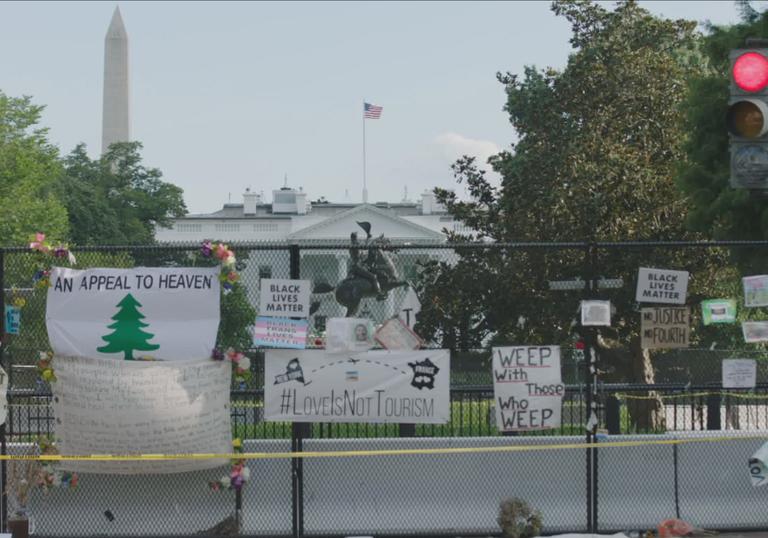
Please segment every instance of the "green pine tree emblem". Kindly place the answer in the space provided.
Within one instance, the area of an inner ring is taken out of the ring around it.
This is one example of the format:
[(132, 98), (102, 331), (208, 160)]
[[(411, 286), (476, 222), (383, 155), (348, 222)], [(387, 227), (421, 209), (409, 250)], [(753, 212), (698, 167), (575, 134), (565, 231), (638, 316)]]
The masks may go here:
[(101, 337), (108, 344), (96, 349), (101, 353), (117, 353), (124, 352), (124, 360), (134, 360), (133, 351), (150, 351), (159, 349), (159, 345), (151, 344), (147, 341), (155, 336), (141, 329), (150, 325), (141, 321), (145, 316), (137, 309), (142, 306), (129, 292), (117, 305), (118, 311), (111, 319), (116, 321), (107, 327), (114, 332)]

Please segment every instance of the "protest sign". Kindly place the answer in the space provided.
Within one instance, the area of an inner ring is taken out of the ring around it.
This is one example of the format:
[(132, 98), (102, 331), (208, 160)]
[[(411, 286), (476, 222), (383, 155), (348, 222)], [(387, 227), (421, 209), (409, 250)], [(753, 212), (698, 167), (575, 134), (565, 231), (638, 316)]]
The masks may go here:
[(565, 387), (561, 380), (560, 359), (560, 346), (517, 346), (515, 347), (493, 347), (492, 352), (492, 367), (494, 379), (494, 397), (496, 405), (496, 424), (500, 431), (518, 431), (541, 430), (556, 428), (561, 425), (561, 408)]
[(405, 297), (399, 311), (398, 316), (403, 322), (407, 326), (412, 329), (416, 325), (417, 317), (421, 310), (421, 303), (417, 295), (411, 286), (408, 286)]
[(641, 309), (641, 348), (646, 349), (663, 349), (684, 348), (689, 346), (690, 332), (689, 307), (653, 307)]
[(731, 299), (713, 299), (703, 301), (701, 305), (702, 307), (702, 316), (704, 325), (723, 323), (731, 323), (735, 322), (736, 316), (736, 301)]
[(765, 463), (768, 462), (768, 443), (765, 443), (762, 447), (755, 452), (749, 460), (750, 476), (753, 486), (756, 487), (762, 486), (768, 484), (768, 468)]
[(768, 275), (756, 275), (743, 278), (744, 302), (745, 307), (755, 307), (768, 306)]
[(722, 388), (754, 388), (756, 384), (756, 361), (752, 359), (724, 359), (722, 362)]
[(746, 343), (754, 343), (768, 341), (768, 321), (757, 321), (753, 322), (742, 322), (742, 329), (744, 338)]
[[(55, 356), (54, 361), (57, 380), (52, 386), (57, 446), (62, 455), (109, 454), (113, 455), (198, 453), (221, 454), (231, 452), (230, 386), (231, 380), (231, 362), (205, 360), (179, 362), (119, 361), (100, 359)], [(73, 471), (118, 474), (173, 473), (214, 468), (228, 463), (223, 459), (108, 462), (67, 461), (60, 464), (61, 469)]]
[(307, 318), (309, 315), (309, 303), (311, 291), (311, 282), (307, 280), (269, 279), (261, 279), (260, 288), (260, 297), (259, 316), (272, 317)]
[(211, 351), (215, 345), (219, 322), (220, 288), (218, 267), (202, 268), (136, 268), (128, 269), (100, 268), (81, 270), (54, 267), (51, 272), (47, 298), (46, 324), (52, 349), (56, 355), (133, 360), (143, 358), (166, 360), (192, 360), (210, 357)]
[(306, 341), (308, 324), (307, 320), (293, 320), (286, 318), (273, 318), (260, 316), (256, 319), (253, 342), (255, 346), (266, 347), (281, 348), (304, 349), (306, 346)]
[(265, 389), (264, 416), (267, 421), (320, 422), (372, 422), (441, 424), (450, 421), (450, 405), (449, 388), (450, 359), (448, 350), (410, 351), (371, 351), (341, 355), (333, 355), (321, 350), (267, 350), (265, 360)]
[(581, 326), (610, 326), (611, 322), (611, 308), (610, 301), (604, 301), (591, 300), (587, 301), (581, 301)]
[(385, 349), (394, 350), (412, 350), (419, 349), (423, 343), (420, 337), (399, 318), (392, 318), (384, 323), (375, 333), (375, 340), (381, 344)]
[(689, 277), (689, 273), (685, 271), (681, 271), (649, 268), (639, 268), (636, 292), (636, 301), (648, 303), (685, 304)]
[(374, 327), (372, 322), (366, 318), (329, 318), (326, 323), (326, 352), (333, 353), (362, 352), (370, 349), (374, 347)]
[(21, 318), (21, 308), (11, 305), (5, 305), (4, 313), (5, 315), (5, 321), (4, 325), (5, 329), (5, 333), (13, 335), (18, 335), (20, 330)]

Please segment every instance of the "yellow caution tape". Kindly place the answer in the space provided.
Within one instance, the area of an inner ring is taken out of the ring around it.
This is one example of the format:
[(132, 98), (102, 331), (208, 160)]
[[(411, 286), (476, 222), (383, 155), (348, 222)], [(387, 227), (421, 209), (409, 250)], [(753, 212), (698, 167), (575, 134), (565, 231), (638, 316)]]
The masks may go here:
[[(720, 391), (711, 391), (707, 392), (687, 392), (672, 394), (660, 394), (656, 396), (648, 396), (632, 395), (624, 393), (616, 393), (615, 396), (619, 399), (648, 400), (665, 399), (688, 398), (715, 396), (726, 396), (734, 398), (747, 399), (768, 399), (768, 394), (745, 393)], [(652, 392), (653, 388), (647, 391)]]
[(754, 436), (731, 436), (652, 440), (614, 441), (595, 443), (575, 443), (540, 445), (526, 445), (438, 448), (329, 451), (285, 452), (268, 453), (260, 452), (216, 454), (156, 454), (122, 455), (99, 454), (85, 455), (0, 455), (0, 460), (75, 461), (151, 461), (229, 459), (259, 460), (263, 459), (322, 458), (415, 455), (437, 455), (487, 453), (522, 452), (594, 448), (608, 448), (650, 446), (664, 446), (703, 443), (754, 440), (767, 441), (766, 435)]

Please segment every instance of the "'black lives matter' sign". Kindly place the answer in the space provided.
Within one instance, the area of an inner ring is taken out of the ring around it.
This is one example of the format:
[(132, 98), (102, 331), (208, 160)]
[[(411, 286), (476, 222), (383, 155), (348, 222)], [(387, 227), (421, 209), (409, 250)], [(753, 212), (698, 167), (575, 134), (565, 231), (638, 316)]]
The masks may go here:
[(689, 347), (690, 329), (689, 307), (655, 307), (641, 309), (641, 348), (646, 349), (661, 349), (684, 348)]
[(639, 268), (636, 292), (636, 302), (646, 303), (685, 304), (689, 277), (689, 273), (685, 271), (647, 268)]

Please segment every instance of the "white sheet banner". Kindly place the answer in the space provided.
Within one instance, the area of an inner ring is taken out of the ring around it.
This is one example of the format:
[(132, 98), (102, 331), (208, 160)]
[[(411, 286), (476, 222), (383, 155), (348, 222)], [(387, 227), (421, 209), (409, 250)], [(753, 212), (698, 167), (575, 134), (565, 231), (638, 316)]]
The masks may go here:
[(560, 346), (516, 346), (514, 347), (496, 347), (492, 349), (492, 365), (494, 380), (494, 397), (496, 409), (496, 421), (498, 429), (502, 431), (519, 431), (542, 430), (560, 427), (562, 398), (565, 394), (565, 387), (561, 381), (560, 358)]
[(265, 360), (265, 419), (271, 421), (316, 422), (372, 422), (441, 424), (450, 421), (450, 356), (448, 350), (408, 351), (372, 351), (344, 354), (329, 354), (322, 350), (267, 350)]
[(56, 355), (130, 360), (144, 358), (167, 360), (192, 360), (209, 358), (215, 345), (220, 316), (219, 268), (135, 268), (129, 269), (101, 268), (81, 270), (54, 267), (51, 272), (47, 299), (46, 322), (50, 343)]
[[(54, 415), (56, 419), (55, 434), (61, 455), (128, 454), (231, 453), (230, 388), (232, 364), (228, 361), (217, 362), (209, 359), (174, 363), (61, 357), (53, 359), (57, 381), (52, 383)], [(63, 469), (84, 472), (124, 474), (175, 473), (212, 468), (227, 464), (226, 458), (205, 460), (185, 460), (110, 462), (65, 461), (59, 465)]]

